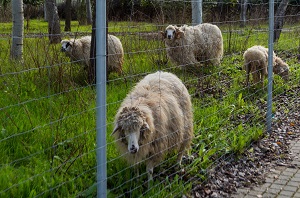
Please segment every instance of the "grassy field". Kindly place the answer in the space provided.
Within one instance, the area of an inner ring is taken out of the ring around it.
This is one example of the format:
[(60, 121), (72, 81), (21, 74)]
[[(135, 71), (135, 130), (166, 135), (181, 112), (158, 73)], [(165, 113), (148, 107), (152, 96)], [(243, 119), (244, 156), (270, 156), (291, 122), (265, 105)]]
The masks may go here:
[[(166, 197), (166, 195), (174, 197), (187, 194), (193, 185), (203, 182), (206, 178), (205, 174), (219, 158), (224, 158), (230, 154), (240, 154), (253, 141), (263, 137), (265, 128), (265, 111), (256, 106), (258, 101), (266, 103), (266, 91), (257, 87), (247, 89), (244, 84), (245, 73), (242, 69), (243, 62), (242, 54), (248, 47), (258, 44), (268, 46), (268, 31), (256, 31), (264, 28), (254, 26), (243, 28), (231, 26), (222, 26), (225, 54), (220, 68), (206, 68), (200, 71), (208, 76), (200, 85), (193, 74), (184, 72), (172, 65), (167, 59), (162, 41), (141, 36), (139, 32), (157, 32), (161, 30), (156, 24), (127, 22), (110, 22), (109, 32), (119, 33), (126, 54), (124, 66), (126, 81), (114, 73), (109, 76), (110, 81), (107, 85), (107, 166), (109, 197), (136, 197), (142, 195), (146, 197)], [(47, 23), (37, 20), (31, 20), (28, 29), (24, 31), (31, 34), (24, 41), (24, 59), (22, 63), (9, 60), (10, 44), (10, 37), (0, 37), (0, 91), (0, 197), (74, 197), (78, 196), (85, 197), (95, 195), (96, 171), (96, 131), (95, 102), (96, 94), (94, 86), (86, 83), (86, 74), (81, 66), (73, 63), (60, 51), (60, 44), (50, 46), (47, 37), (36, 37), (31, 35), (47, 32)], [(195, 159), (185, 164), (185, 172), (181, 173), (174, 164), (176, 159), (170, 155), (155, 171), (156, 176), (152, 188), (148, 190), (145, 183), (147, 176), (144, 172), (144, 166), (140, 167), (138, 179), (133, 168), (128, 167), (115, 148), (114, 141), (110, 135), (115, 114), (122, 100), (135, 84), (139, 80), (146, 74), (158, 70), (163, 70), (172, 72), (179, 76), (187, 86), (192, 97), (194, 112), (194, 126), (195, 136), (191, 152)], [(278, 95), (298, 83), (300, 78), (299, 63), (296, 56), (299, 43), (299, 28), (291, 31), (284, 31), (273, 49), (289, 64), (291, 71), (291, 80), (285, 84), (278, 76), (274, 77), (274, 96)], [(79, 26), (73, 21), (71, 31), (90, 32), (91, 26)], [(0, 32), (10, 34), (11, 24), (0, 24)]]

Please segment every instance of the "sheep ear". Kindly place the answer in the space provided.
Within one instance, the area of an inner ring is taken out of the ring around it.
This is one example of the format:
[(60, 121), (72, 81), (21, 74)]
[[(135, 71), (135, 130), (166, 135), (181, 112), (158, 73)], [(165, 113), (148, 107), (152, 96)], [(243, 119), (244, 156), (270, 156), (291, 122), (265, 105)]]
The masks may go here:
[(160, 31), (161, 34), (163, 38), (166, 38), (166, 33), (164, 31)]
[(145, 122), (142, 126), (142, 130), (145, 131), (150, 131), (150, 128), (147, 122)]
[(111, 134), (111, 135), (115, 134), (118, 130), (120, 130), (121, 127), (118, 125), (116, 125), (112, 133)]
[(176, 29), (176, 31), (175, 35), (177, 39), (182, 38), (184, 36), (184, 32), (178, 29)]

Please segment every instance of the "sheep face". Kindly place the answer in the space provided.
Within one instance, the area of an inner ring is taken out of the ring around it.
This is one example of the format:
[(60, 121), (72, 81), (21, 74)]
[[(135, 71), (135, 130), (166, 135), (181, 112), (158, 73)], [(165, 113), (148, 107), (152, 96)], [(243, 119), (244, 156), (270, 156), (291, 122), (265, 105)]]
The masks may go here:
[(166, 37), (166, 38), (170, 40), (173, 39), (174, 39), (176, 32), (176, 30), (172, 28), (173, 29), (168, 29), (165, 31)]
[(131, 154), (134, 154), (138, 152), (140, 147), (140, 143), (143, 137), (145, 132), (149, 131), (149, 126), (145, 120), (144, 116), (142, 114), (137, 107), (130, 107), (132, 108), (124, 107), (117, 122), (114, 130), (112, 134), (116, 133), (118, 130), (119, 134), (119, 138), (121, 138), (123, 143), (127, 144), (128, 150)]
[(275, 64), (273, 68), (273, 72), (276, 74), (277, 74), (282, 77), (283, 80), (288, 81), (289, 77), (289, 67), (283, 60), (278, 57), (276, 57), (275, 60)]
[(171, 40), (176, 39), (177, 39), (181, 38), (184, 34), (184, 32), (179, 29), (179, 28), (175, 26), (170, 25), (166, 28), (165, 32), (161, 32), (161, 33), (165, 39)]
[(67, 40), (62, 40), (64, 41), (61, 41), (62, 46), (61, 49), (62, 52), (70, 52), (72, 49), (72, 43), (71, 42)]
[(282, 65), (284, 66), (281, 66), (275, 69), (274, 67), (274, 73), (277, 74), (282, 77), (283, 80), (288, 81), (289, 77), (289, 67), (286, 65)]

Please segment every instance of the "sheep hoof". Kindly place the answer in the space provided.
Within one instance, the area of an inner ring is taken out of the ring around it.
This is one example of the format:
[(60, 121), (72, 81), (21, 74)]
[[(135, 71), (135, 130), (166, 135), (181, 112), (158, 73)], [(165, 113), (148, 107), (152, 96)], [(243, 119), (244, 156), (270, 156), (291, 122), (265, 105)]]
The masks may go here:
[(185, 170), (184, 168), (181, 168), (180, 173), (182, 175), (184, 175), (186, 171)]

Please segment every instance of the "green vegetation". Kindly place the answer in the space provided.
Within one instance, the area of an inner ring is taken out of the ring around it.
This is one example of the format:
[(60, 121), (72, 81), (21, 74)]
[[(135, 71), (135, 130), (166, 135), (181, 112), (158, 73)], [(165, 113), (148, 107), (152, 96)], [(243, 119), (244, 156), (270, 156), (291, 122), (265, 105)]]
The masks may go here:
[[(206, 178), (205, 172), (214, 165), (219, 158), (227, 154), (240, 154), (251, 142), (263, 137), (265, 126), (265, 112), (257, 106), (257, 101), (266, 102), (266, 91), (258, 87), (244, 88), (245, 72), (241, 70), (243, 63), (242, 54), (245, 49), (256, 44), (267, 45), (268, 32), (261, 31), (257, 32), (255, 27), (244, 28), (223, 26), (225, 54), (221, 67), (197, 71), (213, 75), (199, 83), (193, 74), (184, 72), (167, 61), (163, 43), (159, 40), (150, 39), (134, 33), (143, 32), (156, 32), (160, 30), (154, 24), (126, 22), (110, 22), (108, 32), (127, 32), (119, 35), (126, 53), (124, 69), (127, 80), (114, 74), (109, 76), (110, 82), (107, 86), (107, 166), (109, 197), (120, 195), (135, 197), (142, 194), (146, 197), (163, 197), (167, 195), (179, 196), (183, 193), (188, 193), (192, 186), (192, 182), (200, 183)], [(86, 83), (86, 74), (81, 66), (73, 63), (60, 51), (60, 45), (49, 45), (47, 37), (35, 37), (27, 36), (24, 41), (24, 63), (17, 63), (9, 60), (10, 42), (9, 38), (0, 38), (0, 56), (1, 62), (0, 77), (0, 197), (34, 197), (38, 195), (45, 197), (69, 197), (94, 195), (96, 178), (96, 114), (95, 104), (96, 94), (94, 86)], [(191, 153), (196, 157), (192, 162), (185, 164), (185, 174), (177, 173), (178, 167), (174, 166), (176, 158), (170, 155), (155, 171), (157, 177), (152, 184), (153, 188), (147, 190), (145, 166), (139, 168), (140, 177), (136, 178), (136, 169), (128, 167), (117, 151), (110, 135), (115, 114), (121, 102), (128, 92), (144, 74), (159, 70), (166, 70), (177, 74), (187, 86), (191, 94), (194, 107), (194, 123), (195, 137)], [(274, 95), (278, 95), (298, 82), (300, 78), (299, 65), (295, 56), (297, 49), (294, 38), (299, 38), (299, 31), (283, 32), (278, 44), (273, 47), (290, 66), (292, 74), (290, 81), (286, 84), (279, 78), (275, 76)], [(32, 20), (27, 33), (47, 33), (47, 25), (44, 21)], [(72, 30), (82, 32), (90, 32), (90, 26), (80, 26), (72, 21)], [(10, 33), (11, 24), (0, 24), (2, 33)]]

